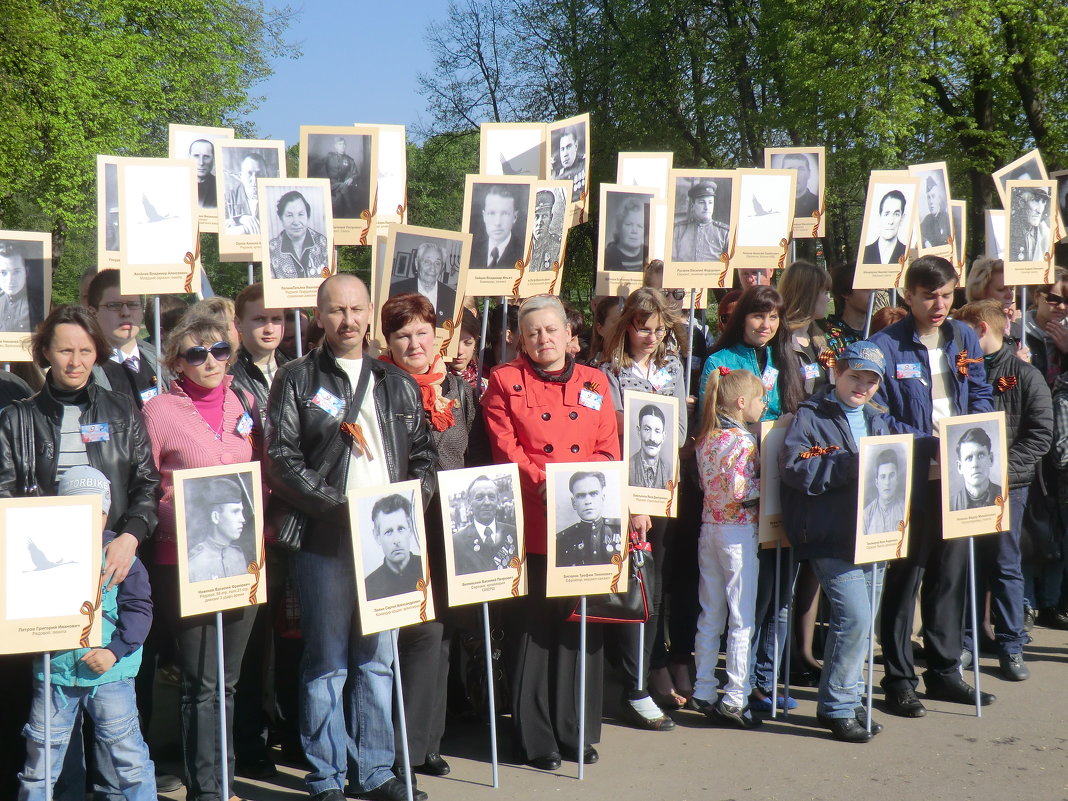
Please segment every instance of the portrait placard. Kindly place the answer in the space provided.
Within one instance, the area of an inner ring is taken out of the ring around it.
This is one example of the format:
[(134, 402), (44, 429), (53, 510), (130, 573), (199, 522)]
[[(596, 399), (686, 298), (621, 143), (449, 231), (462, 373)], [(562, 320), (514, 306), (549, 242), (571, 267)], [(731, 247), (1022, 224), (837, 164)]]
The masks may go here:
[(943, 418), (939, 427), (940, 465), (944, 540), (1007, 531), (1010, 524), (1005, 412), (993, 412)]
[(378, 177), (378, 142), (380, 131), (376, 126), (313, 126), (301, 125), (300, 130), (300, 150), (299, 173), (301, 178), (323, 178), (329, 181), (335, 242), (339, 245), (369, 245), (378, 205), (377, 187)]
[(101, 593), (103, 516), (100, 495), (78, 495), (74, 496), (13, 498), (0, 499), (0, 564), (3, 570), (3, 591), (0, 597), (0, 654), (30, 653), (100, 646), (102, 637)]
[(953, 230), (949, 204), (951, 196), (946, 162), (937, 162), (908, 166), (908, 173), (917, 178), (919, 183), (917, 203), (918, 231), (913, 238), (913, 243), (919, 256), (933, 255), (951, 259), (953, 254)]
[(1004, 259), (1005, 254), (1006, 228), (1006, 219), (1007, 215), (1004, 210), (986, 210), (985, 215), (985, 233), (986, 255), (993, 258)]
[(644, 266), (648, 263), (653, 207), (657, 190), (653, 187), (636, 187), (601, 183), (600, 188), (600, 204), (596, 291), (598, 295), (625, 295), (643, 285)]
[(358, 603), (362, 634), (366, 635), (434, 619), (435, 613), (427, 561), (426, 537), (421, 488), (418, 479), (381, 486), (349, 490), (349, 511)]
[(216, 141), (234, 139), (233, 128), (173, 124), (168, 124), (168, 156), (172, 159), (192, 159), (196, 165), (195, 170), (197, 185), (198, 226), (201, 232), (218, 233), (218, 201), (216, 169)]
[(869, 178), (854, 284), (854, 289), (876, 289), (899, 288), (905, 270), (915, 222), (919, 180), (904, 170), (894, 171), (872, 171)]
[[(479, 173), (484, 176), (505, 176), (516, 175), (544, 179), (546, 175), (546, 127), (544, 123), (481, 123), (480, 128), (480, 150)], [(570, 181), (567, 189), (572, 188)]]
[(463, 231), (472, 235), (467, 292), (470, 296), (510, 296), (517, 299), (522, 278), (531, 258), (531, 232), (533, 228), (535, 190), (537, 179), (529, 176), (496, 176), (466, 175), (465, 187)]
[[(376, 190), (378, 199), (374, 221), (377, 232), (384, 236), (389, 224), (407, 224), (407, 150), (406, 129), (404, 125), (364, 123), (356, 122), (355, 128), (373, 128), (378, 131), (376, 163), (377, 183)], [(372, 244), (369, 236), (367, 244)]]
[(761, 464), (758, 535), (759, 547), (773, 547), (780, 542), (784, 548), (790, 546), (784, 527), (780, 488), (781, 484), (780, 457), (788, 427), (794, 415), (786, 413), (775, 421), (760, 421), (760, 446), (759, 451)]
[(518, 465), (508, 464), (443, 471), (437, 473), (443, 525), (449, 607), (522, 596), (527, 592), (525, 542)]
[(1057, 207), (1060, 217), (1060, 224), (1062, 235), (1060, 241), (1064, 241), (1068, 236), (1068, 170), (1062, 170), (1050, 173), (1049, 177), (1056, 181), (1056, 201)]
[(1039, 149), (1033, 149), (992, 174), (993, 179), (1004, 209), (1008, 210), (1010, 205), (1008, 195), (1007, 182), (1011, 180), (1027, 181), (1032, 180), (1048, 180), (1049, 176)]
[(588, 462), (550, 463), (546, 466), (547, 531), (547, 597), (590, 595), (625, 591), (627, 586), (629, 551), (628, 521), (626, 503), (626, 466), (624, 462)]
[[(454, 358), (459, 341), (459, 333), (463, 310), (463, 299), (466, 293), (470, 274), (464, 265), (469, 257), (472, 238), (470, 234), (415, 226), (391, 225), (389, 229), (384, 255), (383, 276), (377, 287), (376, 309), (380, 312), (386, 301), (393, 296), (408, 293), (418, 293), (428, 298), (436, 311), (436, 342), (445, 358)], [(385, 346), (377, 313), (374, 326), (378, 341)]]
[(669, 230), (668, 204), (667, 197), (670, 173), (673, 165), (674, 152), (620, 152), (617, 157), (617, 185), (628, 186), (654, 187), (658, 190), (651, 207), (649, 252), (647, 260), (662, 260), (666, 259)]
[(176, 530), (180, 603), (182, 617), (265, 603), (267, 585), (263, 531), (263, 506), (259, 461), (174, 471)]
[(280, 140), (236, 140), (216, 142), (217, 168), (218, 224), (220, 261), (263, 261), (261, 227), (258, 182), (259, 178), (286, 178), (285, 142)]
[(736, 269), (783, 267), (792, 235), (795, 188), (798, 176), (796, 170), (740, 169), (736, 171), (735, 200), (732, 204), (732, 239), (730, 244), (731, 266)]
[(967, 220), (967, 202), (962, 200), (950, 200), (950, 214), (952, 229), (953, 263), (958, 275), (958, 287), (963, 289), (966, 285), (966, 254)]
[(0, 230), (0, 362), (23, 362), (32, 360), (30, 353), (30, 337), (51, 307), (52, 237), (49, 233)]
[(1005, 184), (1009, 201), (1005, 223), (1005, 281), (1014, 285), (1029, 285), (1048, 284), (1052, 281), (1054, 244), (1058, 238), (1059, 215), (1055, 206), (1056, 184), (1055, 180), (1008, 180)]
[(692, 170), (672, 169), (669, 177), (668, 214), (670, 225), (669, 245), (665, 254), (664, 287), (691, 289), (723, 288), (730, 285), (732, 264), (730, 244), (733, 240), (732, 222), (735, 202), (736, 174), (734, 170)]
[(319, 284), (335, 272), (332, 214), (329, 181), (320, 178), (262, 179), (258, 180), (260, 232), (263, 267), (264, 302), (267, 308), (314, 307)]
[(120, 288), (123, 295), (189, 293), (200, 283), (198, 216), (195, 165), (191, 159), (126, 159), (118, 165), (118, 185), (121, 214), (120, 237)]
[(677, 397), (629, 391), (623, 394), (623, 418), (624, 422), (623, 451), (628, 467), (627, 489), (628, 493), (627, 501), (629, 513), (671, 517), (677, 516), (679, 472), (679, 407)]
[(794, 213), (792, 231), (793, 238), (812, 238), (824, 236), (826, 232), (826, 216), (824, 196), (825, 186), (825, 148), (821, 146), (764, 148), (765, 168), (778, 170), (791, 169), (797, 173), (795, 188)]
[(118, 269), (121, 264), (120, 246), (121, 212), (119, 205), (118, 182), (118, 166), (126, 158), (107, 155), (96, 155), (97, 204), (97, 269)]
[(562, 286), (563, 271), (569, 222), (572, 218), (569, 181), (539, 180), (535, 186), (534, 212), (531, 237), (532, 241), (530, 259), (523, 274), (518, 296), (525, 298), (538, 294), (557, 294)]
[(913, 436), (909, 434), (862, 437), (859, 442), (859, 487), (857, 509), (857, 525), (854, 562), (860, 564), (897, 559), (907, 555), (911, 503)]
[(588, 220), (589, 198), (591, 187), (589, 180), (591, 148), (590, 143), (590, 116), (589, 113), (547, 124), (546, 129), (547, 142), (545, 175), (554, 180), (568, 180), (572, 182), (572, 196), (574, 215), (571, 225), (580, 224)]

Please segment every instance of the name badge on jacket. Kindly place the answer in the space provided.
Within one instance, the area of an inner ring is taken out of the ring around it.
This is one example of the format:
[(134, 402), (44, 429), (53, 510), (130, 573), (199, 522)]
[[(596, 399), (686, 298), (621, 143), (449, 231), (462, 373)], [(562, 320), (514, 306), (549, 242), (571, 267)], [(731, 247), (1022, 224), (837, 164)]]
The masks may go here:
[(778, 373), (778, 369), (770, 366), (768, 366), (764, 371), (761, 377), (761, 382), (766, 392), (770, 392), (775, 389)]
[(600, 410), (602, 405), (603, 396), (589, 389), (581, 389), (579, 397), (579, 403), (584, 406), (593, 410)]
[(818, 378), (820, 374), (820, 366), (815, 363), (803, 365), (803, 376), (804, 380), (814, 380)]
[(342, 413), (343, 405), (341, 399), (337, 397), (321, 386), (316, 394), (312, 399), (311, 402), (332, 416), (337, 417)]
[(244, 412), (238, 421), (236, 427), (236, 431), (238, 435), (246, 437), (250, 434), (253, 428), (253, 422), (252, 418), (248, 412)]
[(922, 378), (922, 375), (919, 363), (904, 363), (896, 365), (896, 379)]
[(81, 437), (82, 443), (110, 441), (110, 436), (109, 423), (104, 422), (103, 423), (87, 424), (80, 427)]

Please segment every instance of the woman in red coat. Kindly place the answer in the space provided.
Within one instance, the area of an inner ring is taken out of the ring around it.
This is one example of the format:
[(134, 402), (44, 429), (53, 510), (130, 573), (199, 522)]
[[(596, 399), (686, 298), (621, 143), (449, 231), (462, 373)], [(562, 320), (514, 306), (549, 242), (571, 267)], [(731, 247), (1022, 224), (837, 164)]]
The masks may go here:
[(602, 698), (603, 653), (600, 625), (589, 625), (587, 639), (586, 744), (578, 743), (578, 624), (565, 622), (575, 599), (545, 598), (546, 556), (545, 465), (549, 462), (619, 461), (620, 455), (615, 410), (607, 390), (607, 378), (597, 369), (577, 364), (565, 351), (571, 335), (562, 304), (553, 296), (538, 296), (528, 299), (519, 309), (520, 356), (493, 371), (481, 404), (496, 462), (518, 464), (523, 501), (528, 569), (528, 596), (507, 602), (507, 655), (510, 674), (513, 718), (521, 759), (540, 769), (557, 770), (562, 757), (591, 764), (599, 758), (591, 744), (599, 741)]

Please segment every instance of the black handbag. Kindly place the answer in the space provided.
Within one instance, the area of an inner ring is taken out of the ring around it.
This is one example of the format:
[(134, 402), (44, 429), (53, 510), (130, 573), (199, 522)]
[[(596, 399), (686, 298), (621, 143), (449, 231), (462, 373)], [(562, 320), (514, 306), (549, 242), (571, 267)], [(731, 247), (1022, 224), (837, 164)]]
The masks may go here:
[[(588, 596), (586, 603), (586, 619), (588, 623), (643, 623), (649, 620), (649, 600), (651, 593), (653, 578), (653, 557), (648, 543), (635, 544), (631, 543), (629, 566), (630, 565), (629, 578), (626, 591)], [(581, 620), (580, 606), (581, 601), (577, 601), (574, 609), (568, 618), (568, 622), (577, 622)]]

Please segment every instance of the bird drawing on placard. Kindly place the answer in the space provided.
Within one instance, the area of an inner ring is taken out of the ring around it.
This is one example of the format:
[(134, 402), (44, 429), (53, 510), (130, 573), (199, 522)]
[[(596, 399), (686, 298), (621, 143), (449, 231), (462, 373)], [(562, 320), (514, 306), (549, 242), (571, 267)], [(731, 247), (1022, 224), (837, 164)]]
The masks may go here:
[(34, 572), (46, 570), (66, 564), (74, 564), (74, 560), (68, 560), (54, 561), (48, 558), (44, 552), (31, 540), (27, 538), (27, 544), (32, 562), (35, 566), (33, 570), (23, 572)]
[(773, 209), (765, 209), (758, 198), (755, 194), (752, 197), (754, 216), (764, 216), (779, 213)]
[(147, 195), (142, 194), (142, 201), (147, 217), (147, 222), (157, 222), (175, 218), (175, 214), (161, 214), (150, 200)]

